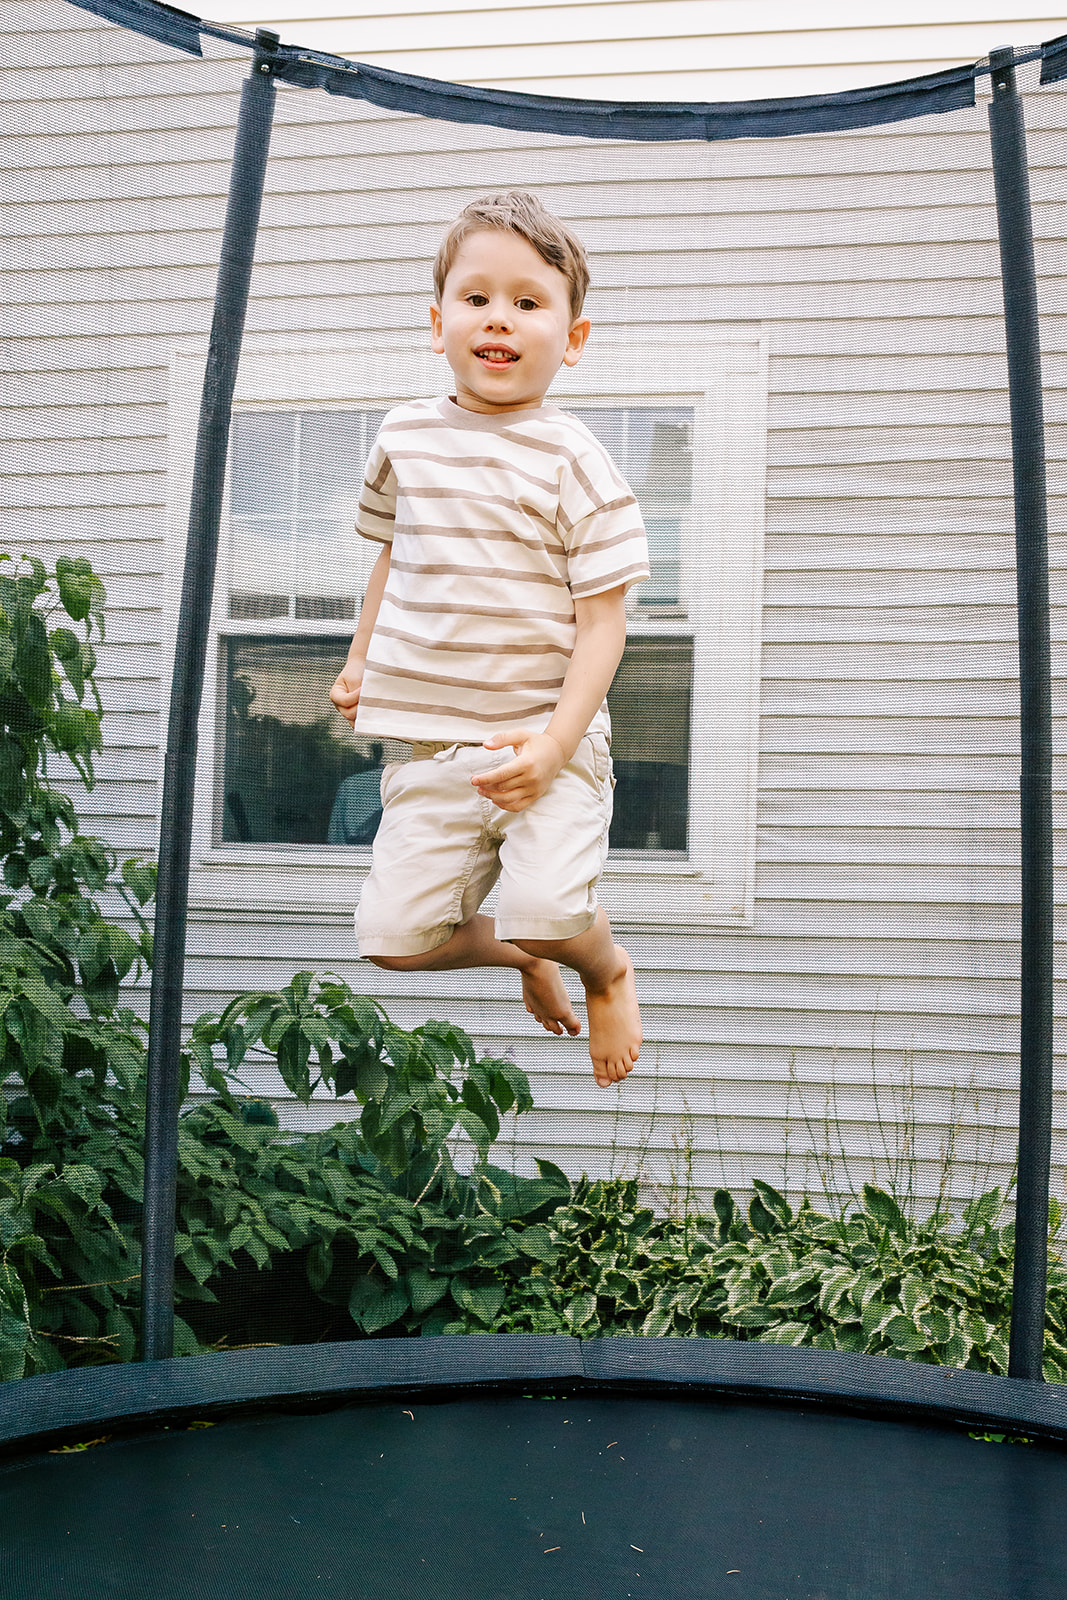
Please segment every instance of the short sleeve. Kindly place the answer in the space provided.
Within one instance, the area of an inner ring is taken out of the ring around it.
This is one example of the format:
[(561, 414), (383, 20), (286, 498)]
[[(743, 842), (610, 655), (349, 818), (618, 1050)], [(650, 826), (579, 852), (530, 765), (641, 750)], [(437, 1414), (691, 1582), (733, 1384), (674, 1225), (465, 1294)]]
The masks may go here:
[(392, 544), (395, 521), (397, 488), (396, 476), (383, 441), (384, 423), (368, 456), (355, 524), (356, 531), (367, 539), (383, 544)]
[(589, 596), (647, 579), (650, 573), (646, 533), (637, 499), (608, 455), (591, 435), (568, 458), (562, 474), (559, 510), (559, 530), (568, 553), (568, 582), (573, 598)]

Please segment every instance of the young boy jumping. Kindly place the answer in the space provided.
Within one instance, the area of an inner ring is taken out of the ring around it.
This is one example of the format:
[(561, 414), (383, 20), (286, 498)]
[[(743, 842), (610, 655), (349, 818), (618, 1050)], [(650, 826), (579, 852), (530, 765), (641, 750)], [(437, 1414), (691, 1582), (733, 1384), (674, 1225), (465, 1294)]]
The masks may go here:
[[(579, 420), (543, 401), (556, 371), (579, 361), (591, 326), (581, 313), (589, 276), (584, 249), (572, 232), (528, 193), (515, 191), (474, 202), (453, 223), (435, 260), (432, 348), (445, 356), (456, 384), (453, 397), (398, 406), (386, 416), (367, 464), (356, 530), (383, 546), (369, 579), (357, 630), (330, 699), (360, 734), (411, 741), (411, 760), (384, 768), (383, 813), (356, 919), (360, 954), (386, 970), (447, 970), (486, 965), (519, 971), (527, 1010), (553, 1035), (581, 1031), (557, 963), (576, 970), (585, 991), (594, 1077), (601, 1087), (624, 1080), (639, 1055), (641, 1027), (632, 963), (613, 937), (595, 893), (606, 855), (613, 794), (606, 695), (625, 647), (625, 589), (649, 574), (645, 533), (635, 498), (602, 447)], [(499, 877), (496, 924), (478, 909)]]

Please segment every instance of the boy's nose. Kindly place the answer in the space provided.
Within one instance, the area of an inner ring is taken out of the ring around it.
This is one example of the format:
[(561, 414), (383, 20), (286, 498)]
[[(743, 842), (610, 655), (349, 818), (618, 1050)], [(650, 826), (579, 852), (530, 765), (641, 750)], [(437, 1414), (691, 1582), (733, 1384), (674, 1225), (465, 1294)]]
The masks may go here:
[(487, 311), (485, 322), (486, 328), (498, 330), (509, 328), (511, 324), (510, 308), (505, 307), (490, 307)]

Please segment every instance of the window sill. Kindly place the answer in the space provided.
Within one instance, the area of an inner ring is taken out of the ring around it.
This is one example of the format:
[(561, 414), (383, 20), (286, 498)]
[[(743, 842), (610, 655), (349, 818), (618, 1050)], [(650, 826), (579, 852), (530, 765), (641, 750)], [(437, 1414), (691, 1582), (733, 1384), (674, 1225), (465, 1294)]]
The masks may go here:
[[(370, 847), (343, 847), (226, 845), (202, 853), (190, 876), (190, 913), (209, 917), (224, 912), (240, 917), (242, 913), (303, 919), (312, 916), (348, 922), (354, 911), (363, 879), (370, 867)], [(695, 862), (676, 856), (658, 859), (653, 855), (631, 852), (609, 860), (599, 886), (599, 898), (614, 925), (620, 929), (661, 933), (750, 926), (753, 906), (744, 896), (742, 885), (718, 883)]]

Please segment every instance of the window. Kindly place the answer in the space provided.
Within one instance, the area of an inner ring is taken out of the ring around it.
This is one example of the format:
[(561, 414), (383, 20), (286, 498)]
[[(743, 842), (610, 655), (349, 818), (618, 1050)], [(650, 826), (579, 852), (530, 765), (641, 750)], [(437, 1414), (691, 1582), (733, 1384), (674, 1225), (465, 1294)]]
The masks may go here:
[(687, 608), (683, 587), (681, 549), (691, 530), (693, 406), (642, 406), (590, 407), (569, 406), (608, 450), (640, 502), (649, 542), (650, 578), (630, 591), (627, 647), (609, 695), (616, 786), (610, 848), (684, 855), (687, 847), (689, 800), (689, 733), (692, 693), (693, 643), (691, 632), (669, 638), (646, 631), (653, 617), (686, 620)]
[[(766, 380), (760, 340), (740, 339), (655, 348), (642, 367), (629, 347), (591, 346), (579, 367), (562, 372), (552, 398), (576, 413), (604, 443), (638, 496), (649, 535), (651, 578), (628, 596), (628, 645), (609, 697), (617, 787), (604, 904), (621, 922), (744, 921), (751, 909)], [(273, 863), (272, 881), (294, 885), (286, 904), (308, 897), (306, 871), (287, 875), (286, 863), (345, 873), (347, 898), (377, 824), (379, 768), (405, 748), (354, 738), (327, 698), (348, 646), (376, 549), (352, 529), (366, 455), (387, 407), (410, 394), (439, 392), (443, 370), (422, 350), (283, 352), (246, 347), (231, 434), (228, 511), (216, 585), (215, 640), (205, 688), (205, 708), (213, 706), (214, 738), (202, 739), (195, 874), (247, 865), (250, 893), (256, 892), (256, 867)], [(195, 360), (178, 358), (176, 456), (194, 431), (199, 387)], [(181, 465), (174, 472), (177, 530), (187, 489)]]
[[(379, 814), (373, 774), (384, 758), (383, 743), (353, 740), (327, 699), (346, 647), (336, 635), (246, 635), (224, 632), (225, 711), (216, 813), (221, 841), (269, 844), (370, 844)], [(236, 415), (232, 432), (226, 614), (231, 622), (355, 620), (373, 547), (351, 533), (364, 462), (384, 412), (251, 412)], [(611, 696), (617, 788), (611, 847), (677, 853), (686, 851), (692, 639), (660, 640), (641, 633), (642, 620), (654, 614), (686, 615), (680, 591), (680, 547), (690, 512), (692, 408), (649, 407), (577, 409), (577, 413), (608, 449), (637, 494), (649, 527), (651, 580), (634, 589), (628, 648)]]
[(238, 412), (232, 422), (230, 459), (230, 530), (227, 581), (227, 615), (234, 619), (355, 620), (367, 562), (353, 546), (351, 528), (364, 462), (385, 412), (380, 410)]

